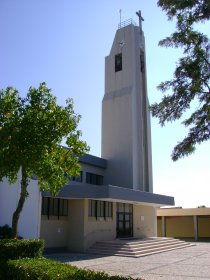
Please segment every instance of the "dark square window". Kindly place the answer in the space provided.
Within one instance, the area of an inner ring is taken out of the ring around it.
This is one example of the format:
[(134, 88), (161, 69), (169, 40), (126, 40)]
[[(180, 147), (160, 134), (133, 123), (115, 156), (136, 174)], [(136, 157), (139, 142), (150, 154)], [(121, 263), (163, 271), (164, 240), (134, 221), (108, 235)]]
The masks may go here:
[(121, 71), (122, 69), (122, 53), (115, 55), (115, 72)]
[(90, 217), (101, 218), (105, 218), (107, 217), (112, 218), (113, 214), (113, 206), (112, 202), (103, 201), (97, 200), (89, 200), (88, 203), (88, 216)]
[(91, 173), (87, 172), (86, 175), (86, 183), (90, 184), (99, 185), (103, 185), (103, 176), (101, 175)]
[(43, 197), (42, 200), (42, 215), (47, 215), (49, 219), (50, 216), (57, 216), (59, 220), (60, 215), (61, 216), (68, 216), (68, 200), (66, 199), (62, 199), (47, 197)]

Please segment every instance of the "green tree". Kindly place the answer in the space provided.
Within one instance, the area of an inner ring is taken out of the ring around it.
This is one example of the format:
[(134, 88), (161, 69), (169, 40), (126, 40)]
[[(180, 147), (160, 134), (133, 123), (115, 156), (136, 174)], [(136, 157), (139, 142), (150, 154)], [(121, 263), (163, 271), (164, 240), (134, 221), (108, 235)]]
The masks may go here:
[[(21, 180), (21, 191), (18, 204), (12, 218), (12, 237), (17, 237), (17, 228), (19, 217), (28, 194), (27, 188), (29, 183), (30, 177), (35, 174), (38, 180), (38, 183), (41, 190), (50, 190), (52, 195), (56, 195), (59, 191), (68, 181), (68, 176), (79, 176), (80, 166), (78, 160), (81, 155), (88, 151), (86, 143), (80, 140), (81, 133), (77, 128), (80, 116), (74, 113), (73, 102), (71, 99), (67, 99), (65, 107), (57, 105), (56, 99), (52, 94), (50, 88), (49, 90), (44, 82), (37, 88), (30, 87), (26, 98), (21, 98), (17, 90), (10, 87), (0, 91), (0, 180), (7, 176), (9, 183), (15, 183), (20, 174)], [(67, 148), (61, 145), (65, 138)]]
[[(171, 122), (181, 118), (186, 110), (190, 108), (193, 100), (196, 100), (197, 108), (192, 111), (191, 115), (184, 120), (183, 124), (189, 128), (188, 133), (184, 139), (175, 146), (172, 155), (172, 160), (175, 161), (194, 152), (197, 144), (209, 140), (210, 136), (210, 42), (208, 36), (196, 30), (197, 23), (203, 23), (210, 19), (210, 0), (159, 0), (158, 5), (167, 15), (169, 20), (176, 19), (176, 31), (166, 38), (160, 41), (158, 45), (166, 47), (182, 48), (184, 56), (180, 58), (175, 69), (173, 79), (161, 83), (158, 88), (164, 95), (160, 103), (153, 103), (150, 108), (153, 116), (158, 118), (159, 122), (162, 126), (167, 122)], [(165, 95), (166, 90), (169, 94)]]

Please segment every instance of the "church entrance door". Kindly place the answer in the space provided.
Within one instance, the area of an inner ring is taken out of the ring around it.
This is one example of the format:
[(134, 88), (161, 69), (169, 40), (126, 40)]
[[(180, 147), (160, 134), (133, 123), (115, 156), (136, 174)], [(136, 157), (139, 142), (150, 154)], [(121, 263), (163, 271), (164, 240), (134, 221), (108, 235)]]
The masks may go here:
[(122, 203), (117, 203), (117, 238), (121, 238), (132, 237), (133, 235), (133, 206), (132, 204)]

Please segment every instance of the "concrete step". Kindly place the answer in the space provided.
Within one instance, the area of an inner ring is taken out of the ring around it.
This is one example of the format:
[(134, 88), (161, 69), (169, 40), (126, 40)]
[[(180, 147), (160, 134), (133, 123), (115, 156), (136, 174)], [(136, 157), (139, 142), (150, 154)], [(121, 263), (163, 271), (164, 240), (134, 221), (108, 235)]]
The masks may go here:
[(106, 247), (94, 246), (89, 249), (89, 251), (95, 251), (106, 252), (106, 251), (114, 253), (116, 252), (121, 253), (132, 252), (137, 253), (142, 252), (159, 251), (159, 250), (177, 248), (185, 246), (190, 246), (187, 244), (182, 244), (184, 243), (176, 244), (168, 244), (170, 243), (162, 245), (157, 245), (153, 246), (151, 245), (147, 247), (143, 246), (145, 247), (132, 248), (126, 247), (119, 247), (115, 248), (111, 247)]
[(149, 255), (156, 254), (169, 251), (181, 249), (186, 248), (193, 246), (195, 245), (193, 244), (187, 244), (189, 245), (184, 245), (176, 247), (166, 248), (162, 248), (159, 250), (149, 252), (148, 250), (148, 252), (144, 252), (138, 253), (134, 256), (137, 257), (141, 257)]
[(186, 242), (180, 240), (174, 239), (164, 239), (162, 240), (155, 240), (154, 242), (150, 241), (151, 242), (145, 241), (141, 242), (143, 241), (132, 243), (134, 242), (123, 243), (115, 242), (117, 243), (111, 242), (98, 242), (94, 244), (94, 247), (101, 248), (122, 248), (126, 249), (126, 248), (135, 250), (135, 249), (147, 247), (145, 248), (153, 247), (151, 248), (158, 247), (161, 245), (164, 246), (175, 244), (173, 245), (180, 244), (186, 244)]
[(87, 252), (93, 254), (111, 255), (126, 256), (137, 257), (149, 255), (177, 249), (185, 248), (193, 245), (187, 242), (172, 238), (149, 238), (151, 239), (137, 240), (115, 240), (111, 241), (97, 242), (89, 248)]

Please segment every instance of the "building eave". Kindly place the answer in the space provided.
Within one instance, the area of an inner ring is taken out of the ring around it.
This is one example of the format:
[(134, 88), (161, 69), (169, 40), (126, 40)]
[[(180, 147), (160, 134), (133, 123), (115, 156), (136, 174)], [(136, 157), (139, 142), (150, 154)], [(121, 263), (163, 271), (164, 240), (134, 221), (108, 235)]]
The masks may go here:
[[(70, 184), (61, 189), (57, 196), (58, 198), (73, 199), (95, 199), (102, 200), (119, 201), (129, 203), (137, 203), (151, 205), (159, 207), (162, 206), (174, 206), (174, 198), (169, 196), (140, 191), (116, 186), (108, 185), (95, 185), (79, 183), (73, 183), (75, 184)], [(49, 191), (45, 191), (41, 194), (45, 197), (51, 196)]]
[(97, 167), (105, 169), (107, 168), (107, 160), (99, 157), (94, 156), (89, 154), (86, 154), (84, 155), (79, 158), (79, 162), (85, 164), (91, 165)]

